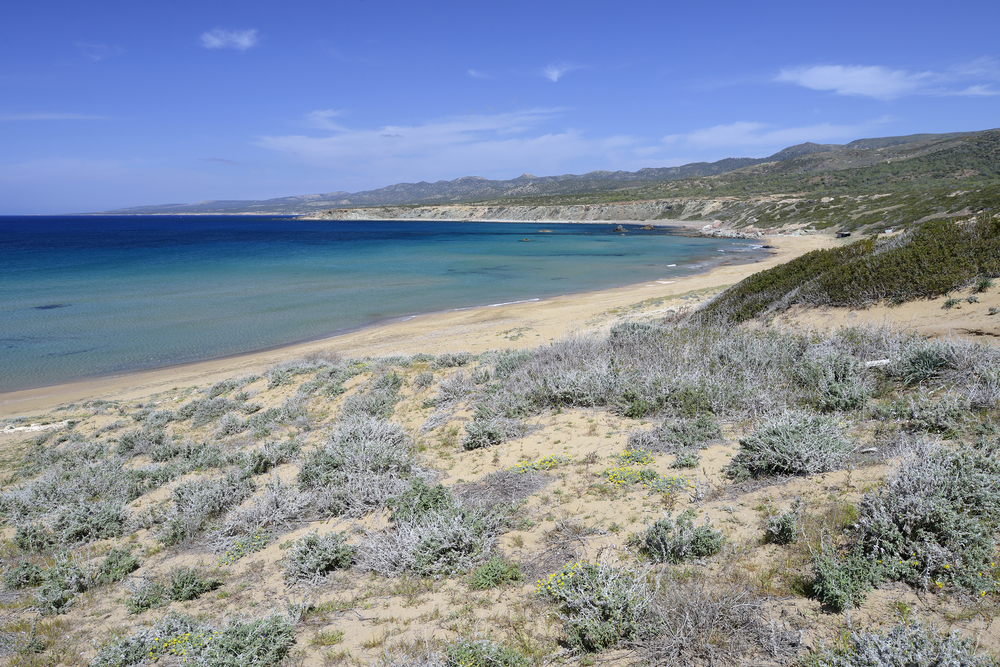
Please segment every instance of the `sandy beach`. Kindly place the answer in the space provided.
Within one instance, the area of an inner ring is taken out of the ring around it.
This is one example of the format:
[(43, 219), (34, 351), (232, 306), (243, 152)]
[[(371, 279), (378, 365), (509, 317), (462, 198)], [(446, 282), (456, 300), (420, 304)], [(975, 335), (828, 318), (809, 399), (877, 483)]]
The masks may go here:
[[(631, 286), (518, 303), (420, 315), (404, 321), (392, 322), (330, 338), (254, 353), (148, 371), (97, 378), (51, 386), (0, 393), (0, 418), (37, 415), (64, 404), (96, 399), (135, 398), (182, 386), (204, 385), (229, 376), (256, 373), (278, 364), (310, 355), (335, 353), (347, 357), (463, 351), (476, 353), (495, 348), (533, 347), (581, 331), (598, 329), (623, 316), (629, 308), (641, 308), (646, 316), (692, 305), (707, 294), (734, 283), (759, 270), (766, 269), (810, 251), (843, 243), (827, 235), (769, 237), (762, 242), (773, 247), (770, 257), (757, 263), (723, 264), (708, 271), (681, 278), (643, 283)], [(675, 303), (666, 303), (682, 295), (690, 296)], [(657, 306), (651, 302), (665, 301)]]

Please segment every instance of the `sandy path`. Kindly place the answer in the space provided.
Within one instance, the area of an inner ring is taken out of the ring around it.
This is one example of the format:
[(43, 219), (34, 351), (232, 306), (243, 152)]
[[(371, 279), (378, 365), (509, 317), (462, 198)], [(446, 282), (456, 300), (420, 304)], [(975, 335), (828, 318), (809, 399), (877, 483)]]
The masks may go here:
[(647, 300), (735, 283), (753, 273), (786, 261), (812, 250), (842, 243), (825, 234), (798, 237), (770, 237), (763, 242), (775, 247), (770, 258), (755, 263), (719, 266), (707, 272), (685, 277), (587, 293), (555, 297), (538, 301), (421, 315), (406, 321), (389, 323), (322, 340), (221, 359), (26, 390), (0, 393), (0, 417), (25, 416), (46, 412), (58, 406), (86, 400), (136, 398), (183, 386), (204, 385), (230, 376), (260, 372), (276, 364), (318, 353), (333, 352), (350, 357), (461, 351), (477, 352), (505, 347), (532, 347), (583, 330), (598, 328), (615, 317), (607, 311)]

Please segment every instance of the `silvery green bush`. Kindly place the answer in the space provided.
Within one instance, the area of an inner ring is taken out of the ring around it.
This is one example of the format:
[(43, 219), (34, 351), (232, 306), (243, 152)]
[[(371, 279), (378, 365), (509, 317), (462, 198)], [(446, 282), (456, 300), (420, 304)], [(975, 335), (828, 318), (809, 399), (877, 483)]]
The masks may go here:
[(777, 475), (810, 475), (834, 470), (842, 465), (853, 448), (843, 435), (843, 429), (831, 418), (819, 415), (799, 412), (788, 412), (766, 422), (740, 441), (740, 449), (728, 468), (728, 475), (737, 481)]

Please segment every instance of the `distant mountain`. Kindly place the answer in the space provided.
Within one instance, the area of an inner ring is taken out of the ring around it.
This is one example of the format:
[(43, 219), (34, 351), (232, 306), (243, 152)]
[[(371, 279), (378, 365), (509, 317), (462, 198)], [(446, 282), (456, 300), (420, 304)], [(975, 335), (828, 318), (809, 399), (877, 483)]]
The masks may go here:
[(729, 173), (789, 174), (846, 169), (887, 161), (912, 159), (956, 147), (967, 137), (981, 135), (984, 131), (943, 134), (925, 134), (857, 140), (844, 145), (805, 143), (786, 148), (766, 158), (728, 158), (714, 162), (699, 162), (676, 167), (645, 168), (635, 172), (621, 171), (595, 171), (580, 175), (571, 174), (539, 177), (528, 174), (509, 180), (493, 180), (472, 176), (447, 181), (394, 184), (380, 189), (351, 193), (341, 191), (261, 200), (226, 200), (133, 207), (105, 212), (113, 214), (306, 214), (333, 208), (352, 208), (394, 205), (428, 205), (543, 196), (607, 192), (664, 181), (716, 176)]

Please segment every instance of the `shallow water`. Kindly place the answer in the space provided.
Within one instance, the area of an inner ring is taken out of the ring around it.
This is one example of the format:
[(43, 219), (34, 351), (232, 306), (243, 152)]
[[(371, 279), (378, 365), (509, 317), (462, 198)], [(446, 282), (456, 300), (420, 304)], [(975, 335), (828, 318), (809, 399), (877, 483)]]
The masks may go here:
[(312, 339), (420, 313), (576, 293), (693, 273), (732, 254), (742, 257), (753, 248), (748, 242), (684, 237), (660, 230), (613, 233), (611, 224), (306, 221), (288, 218), (146, 216), (0, 217), (0, 392), (230, 355)]

